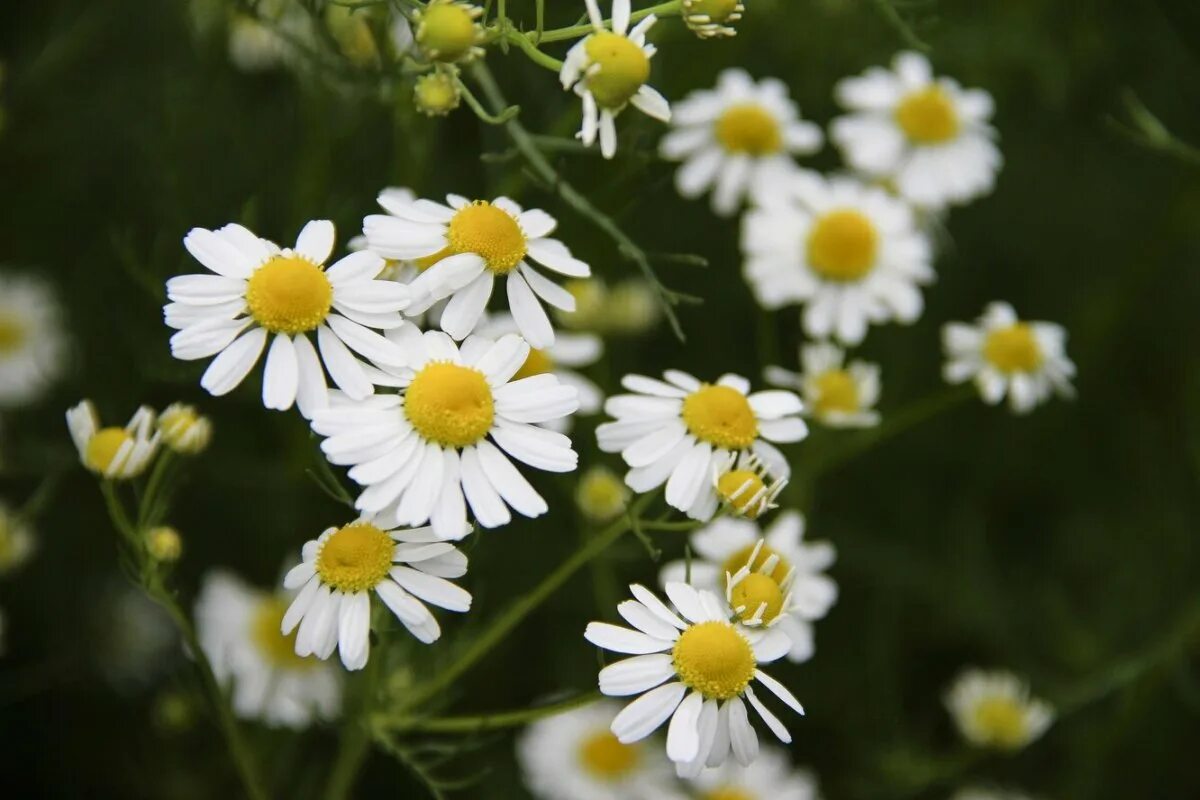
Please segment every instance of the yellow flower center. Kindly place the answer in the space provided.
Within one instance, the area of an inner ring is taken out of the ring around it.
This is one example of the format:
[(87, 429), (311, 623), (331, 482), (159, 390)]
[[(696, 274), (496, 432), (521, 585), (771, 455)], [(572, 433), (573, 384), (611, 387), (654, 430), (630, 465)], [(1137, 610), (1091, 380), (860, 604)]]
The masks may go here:
[(1011, 326), (993, 331), (986, 338), (983, 349), (984, 358), (998, 369), (1007, 373), (1032, 372), (1042, 364), (1043, 354), (1031, 326), (1025, 323), (1017, 323)]
[(859, 280), (872, 270), (875, 265), (879, 241), (878, 233), (873, 223), (861, 212), (849, 209), (830, 211), (819, 217), (809, 232), (807, 246), (809, 265), (820, 275), (829, 280), (845, 282)]
[(591, 64), (599, 66), (599, 71), (588, 74), (587, 87), (601, 108), (616, 110), (624, 107), (646, 81), (650, 72), (650, 62), (642, 48), (624, 36), (610, 31), (593, 33), (585, 42), (585, 51)]
[(419, 110), (428, 115), (439, 116), (446, 114), (458, 107), (460, 100), (459, 90), (453, 79), (448, 75), (439, 72), (423, 76), (416, 81), (414, 92), (414, 99)]
[(954, 138), (959, 132), (960, 124), (954, 103), (944, 90), (937, 86), (930, 86), (909, 94), (901, 100), (894, 113), (897, 123), (911, 141), (920, 144), (935, 144)]
[[(750, 544), (741, 549), (728, 558), (723, 566), (723, 573), (734, 574), (749, 563), (755, 544)], [(750, 566), (752, 572), (758, 571), (772, 555), (779, 555), (774, 549), (764, 543), (760, 549), (758, 555)], [(768, 575), (777, 582), (783, 581), (791, 567), (789, 563), (780, 556), (777, 565)]]
[(293, 334), (315, 330), (327, 317), (333, 301), (333, 288), (321, 267), (299, 256), (276, 256), (255, 271), (247, 282), (246, 299), (251, 315), (264, 328), (274, 333)]
[(615, 781), (625, 776), (638, 766), (641, 755), (635, 746), (623, 744), (608, 730), (601, 730), (589, 736), (580, 744), (578, 754), (579, 760), (585, 770), (593, 777), (603, 781)]
[(750, 573), (733, 587), (730, 593), (730, 603), (735, 608), (744, 607), (738, 616), (743, 620), (753, 618), (761, 604), (767, 604), (760, 619), (765, 623), (769, 623), (778, 616), (783, 607), (784, 596), (780, 586), (773, 578), (759, 573)]
[(306, 669), (315, 666), (318, 662), (317, 658), (302, 657), (296, 654), (295, 649), (296, 630), (287, 635), (281, 634), (281, 625), (288, 606), (287, 601), (280, 597), (272, 596), (262, 601), (253, 614), (250, 633), (252, 640), (265, 660), (274, 667), (288, 669)]
[(746, 397), (731, 387), (706, 384), (686, 397), (683, 403), (682, 417), (690, 433), (699, 439), (720, 448), (738, 450), (747, 448), (752, 444), (758, 433), (757, 421)]
[(742, 694), (755, 673), (756, 663), (749, 641), (726, 622), (710, 621), (691, 626), (681, 634), (672, 651), (674, 667), (681, 681), (690, 688), (699, 692), (707, 699), (725, 700)]
[(178, 560), (182, 553), (182, 540), (178, 531), (171, 526), (156, 526), (148, 531), (146, 535), (146, 546), (151, 555), (155, 560), (163, 562), (172, 562)]
[(25, 327), (18, 319), (10, 317), (0, 317), (0, 355), (8, 355), (16, 352), (24, 345), (27, 335)]
[[(506, 274), (516, 267), (525, 256), (527, 247), (525, 235), (515, 219), (503, 210), (485, 201), (476, 201), (456, 212), (449, 224), (448, 237), (451, 253), (474, 253), (484, 258), (489, 269), (498, 274)], [(446, 256), (439, 253), (432, 257), (439, 259)]]
[(394, 543), (386, 533), (371, 523), (359, 522), (341, 528), (328, 537), (321, 546), (316, 559), (316, 570), (322, 582), (345, 593), (354, 593), (368, 590), (379, 584), (385, 577), (392, 566)]
[(750, 519), (756, 519), (764, 508), (760, 502), (751, 503), (766, 487), (761, 477), (755, 472), (748, 470), (732, 470), (721, 476), (717, 482), (717, 492), (736, 512)]
[(988, 741), (1002, 748), (1016, 748), (1021, 746), (1028, 740), (1028, 729), (1025, 711), (1022, 705), (1012, 699), (1005, 697), (992, 697), (981, 700), (973, 710), (974, 723)]
[(491, 428), (494, 417), (494, 405), (492, 392), (483, 374), (477, 370), (447, 362), (431, 362), (418, 373), (408, 388), (405, 397), (405, 411), (410, 422), (425, 439), (449, 447), (464, 447), (474, 444), (483, 438)]
[(739, 0), (690, 0), (686, 5), (688, 13), (692, 15), (707, 15), (712, 22), (719, 23), (726, 21), (737, 9)]
[(449, 62), (458, 60), (470, 53), (476, 42), (477, 34), (474, 17), (469, 7), (453, 3), (431, 3), (422, 14), (417, 33), (417, 40), (428, 55), (435, 60)]
[(859, 410), (859, 396), (857, 383), (848, 371), (839, 369), (831, 369), (815, 379), (817, 397), (814, 404), (814, 411), (818, 416), (834, 413), (853, 413)]
[(86, 444), (84, 460), (86, 465), (92, 470), (98, 473), (105, 473), (112, 465), (119, 451), (125, 443), (133, 441), (133, 436), (121, 427), (108, 427), (97, 431)]
[(530, 349), (527, 359), (513, 376), (513, 380), (544, 374), (551, 373), (555, 366), (553, 360), (546, 351), (537, 349)]
[(757, 796), (748, 791), (738, 787), (728, 786), (723, 786), (706, 792), (700, 795), (701, 800), (757, 800)]
[(715, 122), (715, 136), (722, 146), (730, 152), (761, 156), (778, 152), (782, 145), (780, 128), (774, 116), (763, 107), (755, 103), (744, 103), (731, 106)]

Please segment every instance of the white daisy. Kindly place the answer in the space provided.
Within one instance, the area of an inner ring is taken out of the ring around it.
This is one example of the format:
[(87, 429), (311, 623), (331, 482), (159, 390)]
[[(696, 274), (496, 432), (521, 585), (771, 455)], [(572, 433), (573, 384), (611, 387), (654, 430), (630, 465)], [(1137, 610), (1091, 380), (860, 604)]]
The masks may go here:
[(207, 448), (212, 438), (212, 424), (208, 418), (199, 414), (193, 406), (181, 403), (172, 403), (158, 415), (157, 426), (164, 444), (173, 451), (187, 455), (193, 455), (201, 452)]
[(1007, 394), (1010, 407), (1015, 413), (1026, 413), (1055, 394), (1065, 398), (1073, 397), (1074, 393), (1070, 380), (1075, 374), (1075, 366), (1065, 353), (1066, 331), (1062, 326), (1048, 322), (1021, 322), (1011, 304), (995, 302), (988, 305), (976, 324), (949, 323), (943, 327), (942, 336), (947, 359), (943, 372), (946, 381), (955, 384), (973, 380), (985, 402), (997, 405)]
[(746, 196), (757, 198), (793, 170), (792, 155), (807, 155), (817, 151), (824, 140), (820, 128), (814, 124), (800, 119), (798, 109), (789, 97), (786, 85), (774, 78), (767, 78), (756, 84), (744, 69), (725, 69), (720, 75), (715, 88), (693, 92), (673, 108), (672, 131), (660, 143), (660, 152), (664, 158), (684, 162), (675, 175), (677, 189), (683, 197), (693, 199), (712, 189), (711, 206), (719, 215), (730, 216), (737, 210)]
[[(171, 337), (172, 355), (185, 361), (215, 357), (201, 379), (201, 385), (213, 395), (224, 395), (238, 386), (257, 363), (269, 338), (271, 342), (263, 377), (263, 404), (269, 409), (286, 410), (295, 403), (306, 418), (327, 403), (325, 369), (336, 385), (350, 396), (362, 399), (373, 392), (363, 366), (350, 350), (377, 363), (404, 364), (404, 353), (373, 329), (391, 330), (404, 324), (399, 311), (408, 304), (408, 288), (394, 282), (375, 280), (384, 267), (383, 259), (370, 252), (351, 253), (327, 269), (323, 266), (335, 246), (334, 224), (321, 219), (305, 224), (294, 249), (282, 249), (235, 223), (214, 231), (195, 227), (183, 240), (193, 257), (213, 273), (178, 276), (167, 281), (169, 303), (164, 309), (165, 323), (179, 331)], [(314, 335), (320, 352), (312, 345)]]
[(744, 767), (734, 762), (727, 762), (719, 768), (706, 769), (689, 781), (701, 800), (819, 800), (821, 796), (815, 776), (810, 771), (793, 768), (787, 755), (779, 748), (770, 747), (762, 749), (754, 763)]
[(933, 209), (966, 202), (991, 191), (1003, 159), (994, 142), (996, 133), (989, 123), (994, 108), (991, 95), (981, 89), (963, 89), (952, 78), (934, 78), (928, 59), (914, 51), (897, 54), (891, 71), (875, 66), (858, 77), (843, 79), (834, 90), (839, 103), (852, 113), (831, 123), (831, 139), (837, 144), (850, 167), (872, 177), (887, 181), (906, 199), (919, 206)]
[(196, 604), (195, 614), (198, 638), (218, 681), (231, 689), (232, 707), (239, 718), (262, 720), (266, 725), (301, 729), (318, 719), (329, 720), (340, 711), (342, 690), (339, 674), (335, 668), (315, 658), (298, 656), (295, 652), (295, 636), (282, 634), (279, 628), (291, 597), (253, 588), (231, 574), (218, 570), (204, 577)]
[(1044, 701), (1031, 697), (1029, 686), (1014, 674), (1002, 671), (987, 672), (976, 669), (967, 669), (957, 678), (946, 694), (945, 703), (961, 733), (966, 740), (977, 746), (1008, 750), (1018, 750), (1041, 736), (1054, 720), (1053, 708)]
[(879, 365), (858, 360), (845, 364), (846, 352), (828, 341), (803, 346), (800, 356), (803, 372), (798, 374), (777, 366), (767, 366), (763, 375), (770, 384), (799, 390), (804, 400), (807, 413), (829, 427), (847, 428), (873, 427), (879, 423), (879, 414), (874, 408), (880, 394), (880, 370)]
[[(789, 511), (780, 515), (763, 533), (753, 521), (733, 518), (720, 518), (691, 534), (690, 545), (694, 555), (690, 568), (690, 583), (698, 589), (726, 596), (732, 607), (745, 607), (737, 616), (744, 621), (755, 618), (786, 634), (791, 644), (787, 658), (797, 663), (809, 660), (814, 652), (812, 622), (824, 618), (838, 598), (837, 583), (825, 573), (836, 561), (836, 550), (830, 542), (804, 542), (805, 519), (799, 512)], [(687, 561), (681, 560), (667, 563), (659, 577), (663, 584), (688, 580)], [(768, 606), (760, 612), (763, 602)]]
[(475, 202), (450, 194), (446, 206), (429, 200), (404, 201), (401, 196), (384, 193), (378, 199), (389, 215), (370, 215), (364, 219), (364, 232), (370, 249), (384, 258), (413, 261), (420, 273), (409, 285), (413, 299), (406, 313), (421, 313), (441, 299), (450, 298), (440, 318), (441, 329), (460, 341), (473, 331), (485, 309), (497, 277), (505, 278), (509, 307), (523, 336), (535, 347), (544, 348), (554, 343), (555, 335), (541, 301), (568, 312), (576, 308), (573, 296), (532, 267), (529, 258), (549, 269), (570, 277), (586, 277), (591, 274), (588, 265), (572, 256), (568, 248), (556, 239), (547, 238), (558, 223), (549, 215), (538, 209), (524, 210), (509, 198)]
[(125, 427), (101, 427), (98, 415), (90, 400), (84, 400), (66, 412), (67, 425), (83, 465), (92, 472), (107, 479), (128, 479), (141, 474), (153, 459), (159, 443), (160, 434), (155, 431), (155, 414), (149, 407), (143, 406), (138, 409)]
[(737, 375), (724, 375), (714, 384), (703, 383), (687, 373), (671, 370), (664, 373), (666, 382), (639, 375), (627, 375), (621, 385), (636, 394), (615, 395), (606, 401), (604, 410), (616, 420), (599, 425), (596, 433), (601, 450), (620, 453), (630, 468), (625, 481), (636, 493), (648, 492), (666, 483), (666, 502), (697, 520), (710, 519), (720, 502), (713, 479), (733, 467), (738, 454), (749, 450), (771, 465), (787, 461), (768, 441), (796, 442), (807, 436), (807, 427), (798, 415), (803, 407), (799, 397), (788, 391), (773, 390), (750, 393), (749, 381)]
[(742, 247), (745, 258), (744, 271), (760, 303), (770, 310), (793, 304), (804, 305), (803, 323), (807, 334), (818, 339), (832, 335), (848, 344), (857, 344), (864, 338), (868, 324), (896, 320), (909, 324), (921, 316), (923, 301), (919, 286), (934, 280), (929, 239), (918, 229), (910, 207), (882, 190), (848, 177), (825, 178), (809, 171), (789, 176), (781, 190), (763, 198), (761, 206), (743, 216)]
[(284, 578), (284, 588), (299, 591), (280, 623), (284, 636), (296, 631), (294, 654), (327, 659), (337, 647), (343, 665), (350, 670), (362, 669), (368, 661), (371, 618), (370, 595), (373, 590), (415, 638), (427, 645), (440, 637), (440, 627), (425, 603), (456, 612), (466, 612), (471, 607), (471, 594), (446, 579), (462, 577), (467, 571), (467, 557), (453, 545), (439, 540), (431, 528), (383, 529), (371, 518), (362, 518), (340, 528), (327, 528), (318, 539), (307, 542), (302, 549), (302, 562), (290, 570)]
[(47, 283), (31, 277), (0, 274), (0, 407), (13, 407), (26, 404), (36, 399), (62, 372), (66, 364), (67, 344), (59, 305), (51, 288)]
[(30, 525), (21, 515), (8, 508), (6, 504), (0, 501), (0, 576), (9, 574), (21, 568), (32, 557), (36, 550), (37, 542)]
[(599, 674), (600, 691), (611, 696), (642, 695), (626, 706), (612, 721), (611, 730), (623, 744), (645, 739), (670, 718), (665, 751), (682, 776), (695, 776), (705, 767), (723, 765), (731, 749), (739, 764), (750, 765), (758, 755), (758, 741), (742, 698), (747, 699), (777, 738), (786, 743), (792, 741), (789, 732), (756, 695), (750, 683), (755, 679), (793, 710), (803, 715), (803, 708), (789, 690), (757, 667), (785, 656), (789, 646), (788, 638), (775, 630), (754, 630), (732, 625), (720, 599), (712, 593), (698, 591), (683, 583), (668, 583), (664, 590), (680, 614), (674, 613), (652, 593), (639, 585), (630, 586), (636, 600), (622, 601), (617, 610), (636, 630), (600, 622), (589, 623), (585, 635), (589, 642), (608, 650), (635, 655), (605, 667)]
[(713, 478), (715, 491), (729, 514), (755, 520), (765, 513), (778, 507), (775, 500), (786, 486), (790, 475), (790, 468), (785, 461), (770, 465), (754, 453), (742, 452), (726, 471), (716, 473)]
[(441, 539), (460, 539), (470, 531), (466, 514), (467, 503), (479, 524), (490, 529), (510, 522), (509, 507), (530, 518), (547, 512), (547, 504), (509, 460), (509, 456), (538, 469), (556, 472), (573, 472), (578, 460), (568, 437), (536, 426), (573, 413), (578, 403), (576, 390), (548, 373), (514, 381), (513, 376), (528, 358), (529, 344), (514, 334), (494, 341), (472, 335), (459, 348), (444, 332), (417, 333), (408, 325), (394, 333), (411, 357), (411, 367), (390, 374), (380, 371), (376, 380), (398, 386), (400, 394), (380, 394), (363, 401), (338, 404), (315, 415), (312, 428), (326, 439), (320, 447), (333, 464), (352, 466), (348, 476), (364, 487), (355, 507), (396, 525), (420, 525), (430, 522)]
[(645, 35), (657, 18), (652, 14), (647, 16), (629, 31), (631, 13), (630, 0), (612, 0), (612, 30), (607, 30), (596, 0), (585, 0), (593, 32), (574, 45), (566, 55), (559, 75), (564, 90), (572, 88), (583, 102), (583, 122), (578, 137), (589, 147), (599, 138), (603, 156), (610, 159), (615, 155), (617, 144), (615, 118), (630, 103), (650, 117), (666, 122), (672, 117), (669, 103), (660, 93), (646, 84), (650, 73), (650, 59), (656, 52), (655, 46), (645, 41)]

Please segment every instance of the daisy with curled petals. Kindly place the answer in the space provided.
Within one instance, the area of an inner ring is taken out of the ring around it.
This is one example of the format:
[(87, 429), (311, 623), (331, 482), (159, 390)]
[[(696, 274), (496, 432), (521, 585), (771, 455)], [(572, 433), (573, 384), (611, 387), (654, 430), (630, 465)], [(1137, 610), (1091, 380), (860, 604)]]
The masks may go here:
[(161, 435), (155, 430), (155, 414), (149, 407), (143, 406), (138, 409), (125, 427), (102, 427), (96, 409), (90, 400), (84, 400), (66, 412), (67, 424), (82, 463), (90, 471), (106, 479), (113, 480), (129, 479), (142, 474), (156, 453)]
[(896, 320), (905, 324), (915, 321), (924, 309), (920, 286), (934, 280), (929, 240), (918, 228), (910, 206), (879, 189), (848, 177), (825, 178), (809, 171), (790, 176), (781, 187), (743, 217), (742, 248), (745, 257), (744, 272), (759, 302), (768, 310), (794, 304), (804, 305), (803, 327), (814, 339), (834, 336), (846, 344), (857, 344), (864, 338), (869, 324)]
[(928, 59), (914, 51), (897, 54), (891, 70), (875, 67), (858, 76), (844, 79), (834, 89), (838, 102), (852, 113), (832, 121), (831, 136), (852, 168), (873, 178), (888, 181), (902, 197), (923, 208), (939, 209), (947, 205), (964, 203), (991, 191), (1003, 160), (994, 142), (996, 134), (989, 122), (993, 112), (993, 100), (985, 90), (963, 89), (954, 79), (934, 77)]
[(440, 317), (440, 327), (458, 341), (471, 334), (482, 316), (497, 278), (504, 278), (510, 310), (522, 334), (533, 347), (543, 348), (555, 343), (555, 334), (541, 302), (565, 311), (574, 311), (575, 297), (532, 267), (530, 259), (559, 274), (577, 278), (591, 275), (587, 264), (573, 257), (567, 247), (555, 239), (547, 238), (558, 224), (549, 214), (537, 209), (524, 210), (509, 198), (475, 202), (450, 194), (446, 206), (429, 200), (405, 201), (401, 195), (384, 193), (377, 200), (389, 214), (366, 216), (363, 231), (371, 251), (385, 258), (413, 261), (420, 274), (408, 285), (413, 298), (405, 313), (420, 314), (441, 299), (449, 299)]
[(372, 394), (373, 388), (362, 365), (351, 351), (378, 363), (402, 365), (405, 355), (377, 331), (398, 328), (404, 323), (399, 311), (408, 304), (408, 289), (394, 282), (375, 280), (385, 266), (382, 258), (370, 252), (353, 253), (325, 269), (335, 241), (334, 225), (319, 219), (304, 225), (294, 249), (282, 249), (235, 223), (216, 230), (192, 229), (183, 241), (190, 254), (213, 273), (177, 276), (166, 283), (170, 303), (164, 309), (166, 323), (179, 331), (171, 337), (172, 355), (185, 361), (215, 357), (201, 379), (201, 386), (217, 397), (235, 389), (253, 369), (270, 339), (263, 379), (263, 403), (268, 409), (287, 410), (295, 403), (306, 418), (327, 402), (325, 369), (339, 388), (356, 399)]
[(61, 310), (51, 286), (33, 277), (0, 274), (0, 407), (14, 407), (34, 401), (61, 374), (67, 363), (67, 343)]
[(1027, 413), (1054, 394), (1068, 399), (1074, 395), (1071, 380), (1075, 373), (1075, 366), (1065, 353), (1066, 331), (1062, 326), (1048, 322), (1021, 322), (1011, 304), (995, 302), (988, 305), (976, 324), (950, 323), (944, 326), (942, 336), (947, 359), (943, 372), (946, 380), (954, 385), (973, 380), (985, 402), (995, 405), (1008, 396), (1010, 408), (1017, 413)]
[(726, 471), (717, 473), (714, 477), (714, 487), (727, 512), (735, 516), (757, 519), (765, 513), (778, 507), (776, 499), (789, 482), (790, 468), (786, 461), (770, 465), (754, 453), (742, 452)]
[(767, 382), (777, 386), (799, 389), (804, 400), (807, 413), (827, 426), (839, 428), (858, 428), (873, 427), (879, 423), (879, 414), (874, 408), (880, 393), (880, 370), (879, 365), (857, 360), (845, 364), (846, 352), (833, 343), (823, 342), (803, 346), (800, 356), (803, 372), (799, 374), (776, 366), (767, 366), (763, 372)]
[(689, 781), (701, 800), (819, 800), (821, 796), (815, 776), (807, 770), (793, 768), (785, 752), (777, 748), (769, 747), (762, 750), (754, 763), (744, 767), (730, 761), (718, 768), (707, 769)]
[(807, 436), (807, 427), (798, 415), (804, 407), (797, 395), (780, 389), (750, 393), (749, 381), (737, 375), (723, 375), (715, 384), (703, 383), (687, 373), (672, 370), (664, 373), (665, 381), (632, 374), (622, 379), (622, 386), (634, 393), (614, 396), (605, 401), (605, 411), (616, 419), (598, 426), (597, 437), (601, 450), (620, 453), (630, 469), (625, 481), (635, 492), (647, 492), (666, 483), (666, 502), (695, 519), (706, 520), (714, 514), (720, 501), (713, 479), (733, 467), (738, 454), (749, 450), (771, 465), (786, 461), (776, 448), (764, 441), (795, 442)]
[(373, 591), (417, 640), (427, 644), (438, 639), (442, 630), (425, 603), (458, 613), (470, 609), (471, 594), (447, 580), (465, 575), (468, 558), (450, 543), (440, 541), (431, 528), (385, 529), (370, 518), (361, 518), (345, 526), (325, 530), (318, 539), (307, 542), (302, 549), (302, 562), (285, 574), (284, 588), (299, 592), (283, 616), (279, 628), (285, 636), (296, 630), (295, 653), (300, 657), (312, 655), (327, 660), (336, 648), (346, 669), (362, 669), (368, 661), (371, 617), (370, 596)]
[(775, 631), (757, 631), (732, 624), (718, 596), (697, 590), (683, 583), (670, 583), (664, 588), (678, 615), (642, 586), (630, 586), (636, 599), (619, 603), (618, 613), (637, 630), (599, 622), (589, 623), (584, 637), (603, 649), (635, 656), (608, 665), (599, 674), (599, 690), (609, 696), (641, 695), (615, 716), (610, 729), (623, 744), (642, 740), (670, 719), (665, 750), (681, 776), (695, 776), (706, 766), (715, 767), (724, 763), (731, 751), (739, 764), (750, 765), (758, 755), (758, 738), (750, 722), (743, 698), (749, 702), (778, 739), (786, 743), (792, 740), (786, 728), (756, 695), (750, 681), (756, 680), (798, 714), (805, 712), (790, 691), (758, 667), (781, 658), (788, 650), (788, 638)]
[(651, 117), (667, 123), (672, 118), (669, 103), (660, 93), (646, 84), (650, 71), (650, 59), (656, 52), (655, 46), (645, 41), (645, 35), (657, 19), (653, 14), (646, 16), (630, 31), (631, 11), (630, 0), (612, 0), (612, 30), (606, 29), (596, 0), (585, 0), (593, 32), (573, 46), (567, 54), (559, 74), (563, 89), (573, 89), (583, 102), (583, 123), (578, 136), (586, 146), (591, 146), (599, 136), (602, 155), (609, 159), (615, 155), (617, 144), (615, 118), (629, 103)]
[(408, 325), (396, 332), (410, 355), (410, 367), (391, 374), (380, 370), (374, 380), (400, 388), (400, 394), (380, 394), (362, 401), (337, 402), (314, 416), (312, 428), (326, 438), (320, 447), (333, 464), (351, 466), (349, 477), (364, 487), (355, 507), (395, 525), (420, 525), (430, 522), (439, 539), (460, 539), (468, 533), (467, 504), (479, 524), (490, 529), (510, 522), (509, 506), (526, 517), (536, 517), (548, 511), (547, 504), (510, 461), (510, 457), (536, 468), (559, 473), (574, 471), (578, 458), (566, 436), (537, 426), (574, 413), (578, 403), (576, 390), (549, 373), (512, 380), (529, 355), (529, 344), (514, 334), (495, 341), (472, 335), (459, 347), (443, 332), (421, 334)]
[(712, 188), (712, 210), (723, 216), (733, 215), (746, 196), (753, 198), (770, 191), (770, 187), (793, 170), (792, 155), (807, 155), (817, 151), (824, 140), (820, 128), (814, 124), (800, 119), (797, 107), (789, 98), (786, 86), (778, 79), (768, 78), (756, 84), (743, 69), (726, 69), (720, 74), (715, 89), (695, 91), (674, 107), (671, 132), (662, 139), (660, 151), (664, 158), (684, 162), (675, 175), (678, 192), (685, 198), (694, 198)]
[(1028, 684), (1014, 674), (1004, 671), (987, 672), (977, 669), (968, 669), (957, 678), (946, 694), (945, 702), (964, 739), (977, 746), (1012, 751), (1021, 749), (1041, 736), (1053, 722), (1054, 710), (1049, 704), (1032, 696)]

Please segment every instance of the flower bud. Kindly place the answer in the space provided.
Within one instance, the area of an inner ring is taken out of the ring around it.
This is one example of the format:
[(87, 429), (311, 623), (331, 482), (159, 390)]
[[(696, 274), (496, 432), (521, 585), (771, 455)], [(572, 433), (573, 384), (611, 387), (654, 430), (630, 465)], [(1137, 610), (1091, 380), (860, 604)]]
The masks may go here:
[(187, 404), (175, 403), (166, 408), (158, 418), (158, 425), (163, 442), (172, 450), (180, 454), (195, 455), (205, 450), (211, 441), (212, 429), (210, 420), (206, 417), (199, 415), (195, 408)]
[(182, 540), (180, 534), (175, 528), (168, 526), (157, 526), (148, 530), (146, 534), (146, 546), (151, 556), (158, 562), (169, 563), (177, 561), (182, 553)]
[(584, 516), (594, 522), (605, 522), (614, 518), (624, 511), (630, 494), (629, 490), (617, 475), (605, 467), (593, 467), (581, 475), (576, 492), (576, 501)]
[(458, 107), (461, 99), (459, 89), (453, 77), (444, 73), (436, 72), (422, 76), (417, 79), (414, 90), (414, 99), (417, 109), (428, 116), (444, 116)]
[(482, 49), (477, 46), (483, 39), (483, 33), (476, 21), (483, 13), (482, 9), (463, 2), (452, 0), (432, 0), (418, 17), (416, 39), (426, 56), (433, 60), (447, 63), (468, 60), (482, 54)]

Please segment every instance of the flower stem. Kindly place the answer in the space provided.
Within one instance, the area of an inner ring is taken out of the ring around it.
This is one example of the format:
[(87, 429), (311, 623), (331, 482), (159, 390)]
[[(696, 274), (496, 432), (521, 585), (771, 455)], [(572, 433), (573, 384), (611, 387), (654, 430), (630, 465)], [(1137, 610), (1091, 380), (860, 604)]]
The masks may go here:
[[(594, 27), (589, 23), (545, 31), (540, 38), (540, 43), (552, 42), (575, 39), (585, 36), (592, 32)], [(652, 14), (659, 17), (674, 16), (680, 13), (682, 5), (681, 0), (669, 0), (647, 8), (633, 12), (630, 21), (635, 23)], [(605, 20), (606, 26), (611, 27), (611, 20)]]
[(363, 676), (357, 714), (348, 715), (342, 731), (338, 752), (325, 791), (325, 800), (341, 800), (350, 794), (360, 770), (370, 751), (371, 731), (368, 726), (370, 720), (369, 713), (374, 703), (378, 681), (385, 655), (385, 626), (375, 625), (379, 640), (374, 647), (375, 655), (369, 660)]
[(597, 692), (588, 692), (557, 703), (529, 708), (490, 714), (421, 719), (417, 718), (405, 718), (395, 719), (381, 714), (376, 720), (378, 726), (400, 732), (453, 733), (476, 734), (499, 729), (515, 727), (592, 703), (603, 697)]

